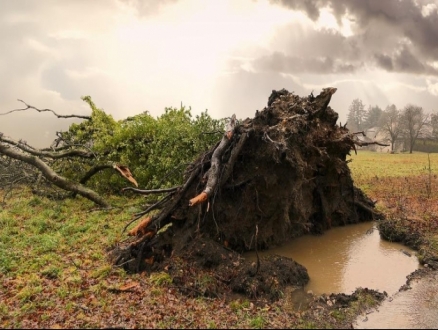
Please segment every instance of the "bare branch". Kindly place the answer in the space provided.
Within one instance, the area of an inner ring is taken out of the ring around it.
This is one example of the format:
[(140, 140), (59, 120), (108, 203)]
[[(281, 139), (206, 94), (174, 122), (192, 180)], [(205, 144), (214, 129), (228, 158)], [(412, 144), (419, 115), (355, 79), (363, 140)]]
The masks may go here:
[(355, 139), (354, 143), (359, 146), (377, 145), (382, 146), (390, 146), (390, 144), (386, 144), (376, 141), (372, 141), (368, 142), (356, 140)]
[(220, 143), (213, 153), (211, 160), (211, 165), (207, 182), (205, 189), (199, 194), (193, 198), (189, 202), (189, 206), (194, 206), (204, 202), (208, 199), (215, 189), (218, 181), (218, 174), (220, 169), (221, 161), (221, 157), (223, 153), (231, 142), (231, 138), (233, 137), (236, 124), (236, 117), (233, 113), (233, 115), (226, 126), (226, 131)]
[(244, 132), (241, 136), (239, 140), (236, 145), (231, 152), (231, 154), (227, 164), (224, 165), (224, 172), (221, 179), (220, 185), (222, 186), (228, 179), (233, 171), (234, 165), (240, 152), (242, 149), (250, 133), (250, 131), (248, 132)]
[(152, 194), (156, 194), (175, 191), (181, 187), (182, 186), (177, 186), (175, 187), (163, 189), (159, 189), (145, 190), (128, 187), (122, 189), (122, 192), (127, 191), (132, 191), (139, 194), (143, 195)]
[(168, 200), (173, 194), (174, 193), (170, 193), (151, 206), (145, 210), (134, 215), (134, 217), (129, 223), (125, 225), (124, 230), (123, 228), (122, 233), (134, 222), (140, 218), (144, 215), (157, 208), (162, 204)]
[(50, 109), (39, 109), (33, 106), (29, 105), (25, 102), (22, 100), (18, 99), (18, 101), (23, 103), (26, 107), (25, 108), (17, 109), (12, 110), (4, 113), (0, 113), (0, 115), (6, 115), (14, 112), (25, 111), (29, 109), (33, 109), (39, 112), (52, 112), (56, 117), (61, 118), (77, 118), (91, 120), (91, 116), (75, 115), (60, 115), (58, 114), (54, 111)]
[(68, 157), (72, 157), (91, 158), (95, 157), (94, 153), (88, 151), (80, 150), (70, 150), (63, 152), (52, 152), (48, 151), (38, 150), (30, 146), (24, 141), (16, 141), (12, 139), (2, 136), (0, 136), (0, 141), (13, 145), (24, 151), (36, 156), (52, 158), (53, 159), (58, 159)]
[(0, 143), (0, 153), (12, 158), (22, 161), (39, 169), (44, 177), (49, 181), (55, 185), (61, 188), (78, 194), (92, 201), (101, 206), (105, 207), (109, 207), (109, 204), (100, 196), (95, 192), (80, 184), (72, 182), (64, 177), (57, 174), (53, 169), (40, 159), (34, 156), (29, 155), (22, 152), (14, 149), (7, 145)]
[(113, 168), (113, 164), (99, 164), (101, 165), (97, 165), (90, 169), (79, 182), (82, 184), (84, 184), (93, 176), (102, 170), (110, 168), (112, 169)]

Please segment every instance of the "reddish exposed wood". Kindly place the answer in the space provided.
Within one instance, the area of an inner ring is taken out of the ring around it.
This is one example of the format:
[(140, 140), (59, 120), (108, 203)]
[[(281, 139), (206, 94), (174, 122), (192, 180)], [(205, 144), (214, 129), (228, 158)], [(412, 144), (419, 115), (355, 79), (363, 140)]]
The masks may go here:
[(156, 232), (154, 231), (147, 231), (145, 234), (135, 241), (129, 244), (129, 245), (131, 248), (137, 246), (142, 243), (146, 241), (146, 240), (155, 236)]
[(206, 174), (201, 181), (207, 180), (206, 187), (200, 194), (193, 198), (189, 202), (189, 206), (194, 206), (201, 203), (207, 201), (210, 196), (215, 190), (217, 186), (221, 167), (221, 157), (231, 142), (231, 138), (233, 137), (235, 126), (236, 128), (236, 117), (234, 113), (230, 120), (227, 124), (225, 133), (221, 141), (214, 151), (211, 160), (211, 164), (210, 168)]
[(144, 218), (139, 224), (128, 232), (128, 236), (140, 236), (145, 234), (147, 226), (149, 225), (152, 219), (153, 218), (149, 216), (149, 217)]
[(193, 198), (189, 201), (189, 206), (194, 206), (201, 203), (205, 202), (208, 198), (208, 194), (205, 192), (201, 192), (200, 194)]
[(133, 177), (128, 167), (123, 165), (116, 164), (115, 166), (114, 164), (114, 169), (116, 169), (120, 174), (131, 182), (137, 187), (138, 187), (138, 183), (137, 182)]

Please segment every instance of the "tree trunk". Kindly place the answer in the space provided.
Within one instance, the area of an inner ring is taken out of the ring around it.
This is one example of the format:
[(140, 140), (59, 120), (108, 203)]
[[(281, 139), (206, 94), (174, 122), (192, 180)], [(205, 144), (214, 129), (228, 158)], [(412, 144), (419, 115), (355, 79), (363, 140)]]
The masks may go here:
[(109, 204), (100, 196), (92, 190), (80, 184), (71, 181), (59, 175), (51, 168), (44, 162), (36, 156), (26, 154), (9, 146), (0, 143), (0, 153), (10, 157), (24, 162), (29, 164), (39, 169), (44, 177), (50, 182), (58, 187), (63, 189), (80, 195), (90, 200), (103, 207), (109, 207)]

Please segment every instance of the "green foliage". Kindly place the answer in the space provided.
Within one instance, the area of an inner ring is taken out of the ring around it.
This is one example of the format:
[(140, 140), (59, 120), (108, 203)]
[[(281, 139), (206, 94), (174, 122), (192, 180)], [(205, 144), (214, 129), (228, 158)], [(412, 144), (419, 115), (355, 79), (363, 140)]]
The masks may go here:
[(250, 324), (251, 327), (256, 329), (260, 329), (264, 328), (266, 321), (264, 317), (259, 315), (260, 316), (254, 317), (256, 318), (251, 319)]
[[(96, 159), (90, 160), (77, 160), (68, 163), (62, 160), (56, 162), (56, 169), (63, 175), (76, 181), (80, 180), (83, 175), (96, 164), (112, 162), (128, 166), (141, 189), (156, 188), (173, 186), (182, 182), (182, 174), (186, 166), (190, 163), (202, 152), (209, 148), (220, 139), (224, 126), (224, 121), (212, 119), (206, 111), (192, 119), (191, 109), (184, 106), (178, 109), (174, 108), (166, 108), (164, 114), (154, 119), (147, 111), (135, 116), (120, 121), (116, 121), (102, 110), (97, 108), (88, 95), (82, 99), (88, 103), (92, 111), (91, 120), (76, 124), (72, 124), (67, 132), (62, 133), (62, 139), (70, 144), (84, 146), (96, 155)], [(106, 171), (92, 177), (87, 185), (101, 192), (110, 191), (116, 191), (129, 184), (114, 171)]]

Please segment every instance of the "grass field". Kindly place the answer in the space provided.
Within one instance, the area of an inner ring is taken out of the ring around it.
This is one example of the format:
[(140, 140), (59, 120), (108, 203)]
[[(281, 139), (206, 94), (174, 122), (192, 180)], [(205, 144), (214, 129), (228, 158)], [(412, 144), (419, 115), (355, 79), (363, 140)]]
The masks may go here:
[[(357, 155), (353, 153), (348, 159), (350, 162), (349, 164), (355, 184), (361, 188), (366, 194), (375, 195), (381, 198), (390, 192), (403, 190), (418, 197), (424, 196), (431, 197), (437, 194), (438, 154), (417, 153), (409, 154), (397, 154), (379, 153), (367, 151), (359, 151)], [(436, 189), (431, 189), (433, 185)]]
[[(398, 231), (405, 237), (413, 233), (418, 233), (424, 242), (417, 248), (419, 251), (418, 256), (420, 260), (426, 258), (438, 256), (438, 154), (430, 154), (417, 152), (412, 154), (397, 154), (377, 153), (365, 151), (359, 151), (357, 155), (353, 155), (349, 158), (352, 175), (356, 186), (360, 187), (371, 199), (377, 202), (376, 207), (385, 214), (387, 220), (391, 220), (393, 226), (398, 227)], [(415, 241), (410, 243), (415, 246)]]
[(106, 259), (106, 249), (127, 237), (122, 232), (124, 226), (131, 220), (132, 214), (139, 211), (144, 202), (142, 198), (131, 199), (118, 197), (110, 202), (117, 207), (109, 211), (96, 209), (93, 203), (83, 199), (53, 201), (34, 196), (27, 190), (15, 190), (0, 211), (0, 328), (105, 328), (109, 327), (148, 328), (188, 328), (192, 327), (211, 328), (261, 328), (265, 326), (281, 328), (284, 323), (297, 320), (273, 305), (268, 307), (256, 306), (248, 300), (237, 298), (228, 302), (218, 299), (184, 297), (173, 284), (167, 273), (137, 274), (126, 274), (124, 270), (112, 266)]
[[(230, 300), (185, 297), (172, 285), (172, 281), (166, 273), (128, 275), (123, 270), (113, 267), (106, 259), (106, 249), (126, 237), (121, 231), (134, 213), (142, 208), (143, 200), (118, 197), (111, 201), (116, 207), (110, 210), (98, 210), (90, 201), (82, 199), (54, 201), (34, 196), (27, 190), (15, 190), (0, 210), (0, 328), (101, 328), (105, 327), (186, 328), (196, 327), (207, 328), (251, 328), (314, 327), (315, 323), (302, 321), (299, 314), (287, 312), (281, 302), (260, 306), (244, 299)], [(437, 224), (438, 204), (438, 154), (415, 153), (411, 154), (388, 154), (359, 151), (357, 155), (351, 155), (349, 163), (355, 183), (369, 195), (387, 215), (412, 218)]]
[(357, 155), (352, 152), (350, 157), (347, 158), (350, 160), (349, 166), (354, 176), (354, 180), (366, 180), (376, 176), (381, 177), (400, 177), (424, 175), (429, 174), (429, 158), (431, 170), (434, 174), (438, 174), (438, 153), (434, 154), (430, 154), (418, 152), (411, 154), (407, 153), (391, 154), (359, 150)]

